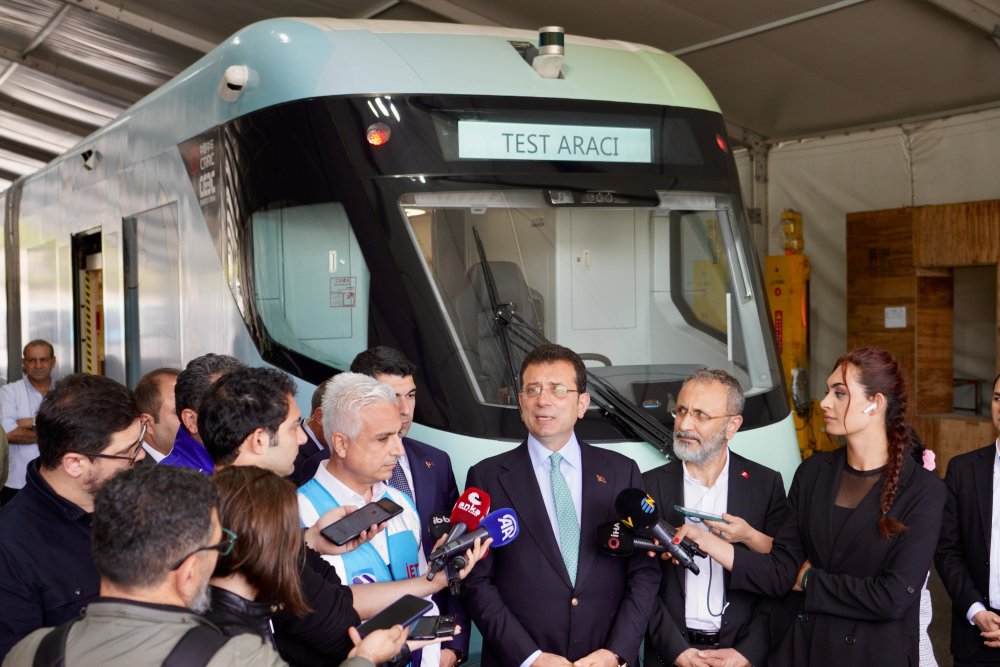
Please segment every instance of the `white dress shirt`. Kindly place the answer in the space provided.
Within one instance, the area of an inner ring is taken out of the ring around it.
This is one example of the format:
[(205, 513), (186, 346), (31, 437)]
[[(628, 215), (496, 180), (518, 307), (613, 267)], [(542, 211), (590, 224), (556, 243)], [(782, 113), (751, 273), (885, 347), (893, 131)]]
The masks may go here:
[[(686, 624), (688, 628), (705, 632), (717, 632), (721, 629), (722, 614), (725, 604), (725, 591), (723, 567), (713, 559), (704, 559), (698, 575), (685, 569), (685, 610)], [(709, 513), (721, 515), (727, 511), (728, 496), (729, 458), (728, 450), (726, 450), (726, 461), (719, 475), (711, 487), (707, 487), (690, 474), (686, 462), (682, 462), (684, 503), (685, 507)], [(703, 523), (688, 516), (686, 523), (704, 530), (709, 528)]]
[[(528, 451), (542, 498), (556, 542), (561, 548), (560, 535), (551, 486), (551, 461), (550, 457), (553, 453), (559, 453), (562, 457), (560, 464), (560, 471), (565, 479), (576, 510), (578, 525), (582, 525), (582, 451), (574, 433), (560, 449), (555, 452), (547, 448), (529, 434), (527, 441)], [(519, 667), (529, 667), (543, 651), (536, 649)]]
[[(35, 418), (44, 396), (36, 390), (27, 377), (23, 379), (0, 387), (0, 423), (6, 434), (17, 428), (17, 419)], [(9, 443), (9, 474), (5, 486), (18, 489), (23, 488), (26, 482), (26, 472), (28, 464), (40, 454), (36, 443), (22, 444)]]

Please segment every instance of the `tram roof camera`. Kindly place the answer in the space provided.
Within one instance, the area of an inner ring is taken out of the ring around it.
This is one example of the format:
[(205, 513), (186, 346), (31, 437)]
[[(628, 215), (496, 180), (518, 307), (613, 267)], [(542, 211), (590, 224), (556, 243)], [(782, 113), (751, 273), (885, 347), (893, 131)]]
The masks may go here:
[(564, 59), (565, 47), (565, 33), (564, 28), (557, 26), (546, 26), (539, 29), (539, 36), (538, 55), (532, 59), (531, 66), (542, 78), (561, 78), (561, 67)]
[(100, 153), (93, 149), (87, 149), (80, 154), (80, 156), (83, 161), (83, 167), (89, 171), (94, 169), (100, 158)]
[(235, 102), (239, 97), (248, 83), (250, 72), (248, 67), (244, 65), (233, 65), (227, 67), (219, 84), (218, 93), (221, 99), (227, 102)]

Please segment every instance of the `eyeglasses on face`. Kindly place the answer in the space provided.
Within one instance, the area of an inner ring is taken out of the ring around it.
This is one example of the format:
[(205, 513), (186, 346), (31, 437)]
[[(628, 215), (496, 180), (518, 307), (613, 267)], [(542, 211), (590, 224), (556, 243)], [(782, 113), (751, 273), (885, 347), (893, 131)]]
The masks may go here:
[(537, 398), (541, 396), (543, 392), (547, 391), (552, 397), (558, 399), (565, 398), (570, 393), (579, 393), (579, 391), (568, 387), (562, 384), (552, 384), (545, 386), (538, 384), (531, 384), (522, 388), (521, 393), (525, 396), (531, 398)]
[(213, 550), (217, 551), (221, 557), (228, 556), (233, 550), (237, 537), (235, 533), (228, 529), (222, 528), (223, 537), (222, 541), (216, 544), (203, 546), (196, 549), (187, 554), (171, 566), (170, 570), (176, 570), (191, 556), (202, 551), (208, 551)]
[(126, 451), (131, 452), (128, 454), (83, 454), (89, 458), (94, 459), (100, 458), (124, 460), (128, 461), (130, 466), (134, 463), (142, 449), (142, 445), (144, 441), (144, 437), (147, 431), (147, 425), (144, 420), (141, 424), (140, 434), (138, 438)]
[(716, 419), (733, 417), (738, 415), (727, 414), (712, 416), (698, 409), (689, 409), (684, 406), (679, 406), (669, 412), (676, 421), (680, 420), (685, 417), (690, 416), (694, 418), (696, 422), (704, 424)]

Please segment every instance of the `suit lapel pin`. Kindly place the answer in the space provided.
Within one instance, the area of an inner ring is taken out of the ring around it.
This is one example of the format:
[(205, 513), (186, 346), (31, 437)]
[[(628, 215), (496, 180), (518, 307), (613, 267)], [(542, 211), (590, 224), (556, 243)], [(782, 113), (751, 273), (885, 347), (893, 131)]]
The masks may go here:
[(432, 469), (434, 466), (434, 462), (430, 460), (425, 460), (425, 465), (428, 469)]
[(740, 473), (741, 476), (745, 479), (749, 479), (749, 474), (744, 470), (743, 469)]
[(606, 484), (607, 482), (606, 478), (600, 474), (596, 474), (596, 479), (599, 483)]

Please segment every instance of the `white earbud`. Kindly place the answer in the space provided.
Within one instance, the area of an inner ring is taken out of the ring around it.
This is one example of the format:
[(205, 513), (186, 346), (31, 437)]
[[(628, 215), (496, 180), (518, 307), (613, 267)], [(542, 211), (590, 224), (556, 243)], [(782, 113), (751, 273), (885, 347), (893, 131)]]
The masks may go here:
[(876, 403), (872, 402), (863, 410), (863, 413), (867, 414), (871, 414), (878, 407)]

